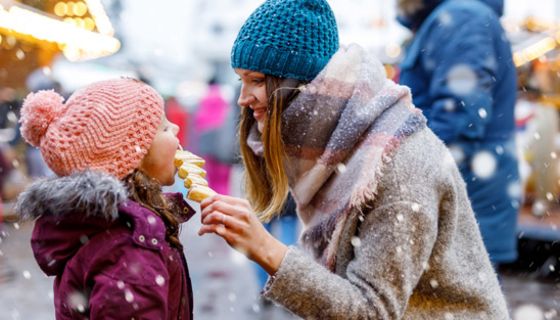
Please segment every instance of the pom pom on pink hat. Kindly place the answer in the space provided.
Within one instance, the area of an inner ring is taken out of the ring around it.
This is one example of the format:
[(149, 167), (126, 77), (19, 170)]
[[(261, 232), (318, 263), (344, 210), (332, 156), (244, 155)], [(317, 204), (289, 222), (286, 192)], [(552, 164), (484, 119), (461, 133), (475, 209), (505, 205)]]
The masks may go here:
[(162, 119), (164, 111), (163, 99), (153, 88), (137, 80), (124, 78), (94, 83), (77, 91), (63, 104), (64, 98), (54, 91), (41, 91), (29, 94), (23, 104), (20, 121), (22, 135), (27, 142), (39, 148), (48, 166), (58, 175), (63, 176), (87, 169), (102, 171), (113, 175), (121, 179), (138, 167), (151, 145)]

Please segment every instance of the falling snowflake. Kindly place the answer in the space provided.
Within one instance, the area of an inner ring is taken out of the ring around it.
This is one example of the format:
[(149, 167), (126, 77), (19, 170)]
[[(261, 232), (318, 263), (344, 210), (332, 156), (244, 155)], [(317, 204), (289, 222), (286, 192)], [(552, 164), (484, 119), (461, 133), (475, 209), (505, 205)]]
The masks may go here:
[(134, 297), (133, 293), (130, 290), (126, 289), (124, 295), (125, 293), (125, 300), (130, 303), (134, 301)]
[(456, 104), (454, 99), (446, 99), (444, 102), (443, 107), (444, 105), (444, 110), (448, 112), (452, 112), (455, 111), (456, 107)]
[(72, 309), (76, 310), (81, 313), (85, 312), (85, 307), (87, 304), (87, 300), (84, 294), (80, 292), (76, 291), (68, 295), (68, 303)]
[(547, 200), (549, 201), (553, 201), (554, 199), (554, 197), (552, 193), (548, 192), (547, 191), (546, 196)]
[(478, 278), (483, 284), (484, 280), (485, 282), (487, 278), (485, 273), (483, 272), (479, 272), (478, 274)]
[(470, 66), (463, 64), (458, 64), (451, 68), (447, 76), (447, 84), (451, 92), (455, 94), (463, 96), (471, 93), (477, 86), (477, 76)]
[(19, 49), (16, 52), (16, 58), (19, 60), (21, 60), (25, 59), (25, 55), (26, 56), (23, 50)]
[(123, 281), (118, 281), (117, 283), (117, 287), (122, 290), (123, 288), (124, 290), (125, 285)]
[(482, 108), (481, 107), (478, 111), (478, 113), (480, 117), (480, 118), (485, 119), (486, 119), (488, 115), (486, 109)]
[(337, 166), (337, 169), (340, 174), (344, 173), (344, 171), (345, 173), (347, 169), (346, 167), (343, 163), (339, 163)]
[(232, 292), (228, 294), (228, 300), (231, 302), (235, 302), (237, 298), (236, 294)]
[(521, 187), (520, 183), (516, 182), (513, 182), (509, 184), (507, 188), (507, 192), (510, 197), (514, 199), (517, 199), (521, 197), (522, 188)]
[(30, 279), (31, 277), (31, 273), (29, 271), (25, 270), (22, 272), (24, 278), (26, 279)]
[(361, 241), (359, 237), (358, 237), (355, 236), (351, 238), (351, 242), (352, 246), (356, 247), (360, 247), (361, 245)]
[(448, 26), (452, 24), (453, 19), (452, 15), (448, 12), (446, 11), (442, 11), (438, 18), (438, 20), (440, 25), (443, 26)]
[(546, 212), (546, 206), (542, 200), (538, 200), (533, 203), (532, 210), (533, 215), (538, 216), (543, 216)]
[(465, 158), (465, 154), (463, 148), (457, 145), (450, 145), (449, 148), (449, 150), (455, 162), (455, 163), (459, 164), (463, 162)]
[(498, 155), (502, 155), (504, 152), (504, 148), (500, 145), (495, 148), (496, 152)]
[(543, 312), (540, 307), (537, 306), (532, 304), (526, 304), (520, 306), (516, 309), (514, 310), (513, 319), (514, 320), (543, 320), (544, 316)]
[(420, 209), (420, 205), (416, 203), (413, 203), (411, 207), (414, 212), (418, 212)]
[(551, 152), (550, 156), (551, 156), (552, 159), (557, 159), (557, 155), (556, 152)]
[(239, 251), (233, 250), (231, 252), (231, 259), (235, 264), (239, 265), (243, 265), (247, 263), (247, 259), (245, 255)]
[(15, 112), (11, 111), (7, 113), (7, 117), (9, 121), (13, 123), (17, 123), (18, 122), (18, 118)]
[(157, 285), (161, 287), (162, 286), (165, 284), (165, 278), (161, 275), (157, 275), (155, 279)]
[(437, 280), (433, 279), (431, 279), (430, 282), (429, 281), (431, 287), (435, 289), (435, 288), (439, 287), (439, 284)]
[(537, 132), (535, 134), (534, 132), (534, 136), (533, 134), (535, 140), (540, 140), (541, 139), (541, 135)]
[(401, 222), (405, 219), (404, 218), (403, 214), (400, 213), (396, 215), (396, 217), (399, 222)]
[(473, 158), (472, 163), (472, 169), (475, 175), (480, 178), (488, 178), (495, 174), (495, 171), (497, 166), (497, 162), (495, 157), (489, 152), (485, 151), (481, 151), (476, 154)]
[(148, 216), (147, 220), (149, 224), (153, 224), (151, 225), (155, 224), (156, 220), (157, 219), (153, 216)]

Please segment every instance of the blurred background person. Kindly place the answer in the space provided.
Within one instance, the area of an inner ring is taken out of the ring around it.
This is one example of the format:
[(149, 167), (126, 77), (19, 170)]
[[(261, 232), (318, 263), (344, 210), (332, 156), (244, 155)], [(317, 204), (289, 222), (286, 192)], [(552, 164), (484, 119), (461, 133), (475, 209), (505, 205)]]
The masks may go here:
[[(205, 168), (207, 171), (207, 178), (209, 186), (217, 192), (221, 194), (230, 194), (229, 184), (231, 165), (220, 160), (216, 154), (220, 152), (217, 138), (217, 134), (222, 126), (224, 125), (230, 112), (230, 104), (222, 94), (220, 86), (213, 77), (208, 83), (207, 91), (200, 101), (199, 106), (194, 119), (194, 128), (198, 137), (195, 148), (206, 161)], [(235, 135), (231, 136), (231, 144), (234, 145)]]
[(513, 62), (511, 48), (499, 19), (503, 12), (503, 0), (458, 1), (454, 0), (398, 0), (399, 13), (398, 20), (414, 33), (401, 66), (400, 82), (411, 88), (414, 104), (421, 109), (428, 120), (428, 125), (434, 132), (451, 150), (467, 185), (467, 191), (480, 226), (484, 242), (494, 266), (517, 259), (517, 241), (516, 232), (519, 198), (512, 190), (519, 190), (519, 178), (514, 137), (515, 130), (514, 109), (516, 98), (516, 70)]
[(185, 108), (184, 108), (174, 96), (172, 96), (167, 99), (165, 104), (166, 108), (166, 113), (170, 121), (178, 126), (179, 130), (177, 136), (179, 140), (180, 145), (184, 148), (188, 145), (188, 131), (189, 115)]

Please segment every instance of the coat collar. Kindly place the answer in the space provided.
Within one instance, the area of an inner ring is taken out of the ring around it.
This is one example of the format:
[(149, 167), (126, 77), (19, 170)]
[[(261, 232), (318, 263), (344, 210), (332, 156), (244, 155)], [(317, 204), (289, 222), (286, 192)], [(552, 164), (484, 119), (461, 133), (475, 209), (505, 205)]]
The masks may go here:
[[(133, 241), (138, 245), (153, 250), (160, 250), (165, 240), (166, 228), (163, 221), (151, 210), (129, 199), (124, 185), (117, 178), (101, 172), (86, 171), (69, 176), (45, 179), (34, 182), (18, 199), (16, 209), (20, 217), (28, 219), (36, 219), (31, 241), (34, 254), (39, 265), (49, 276), (61, 273), (67, 261), (73, 257), (83, 245), (96, 235), (117, 228), (130, 228)], [(183, 199), (183, 195), (179, 193), (164, 194), (179, 215), (180, 223), (188, 220), (195, 212)]]

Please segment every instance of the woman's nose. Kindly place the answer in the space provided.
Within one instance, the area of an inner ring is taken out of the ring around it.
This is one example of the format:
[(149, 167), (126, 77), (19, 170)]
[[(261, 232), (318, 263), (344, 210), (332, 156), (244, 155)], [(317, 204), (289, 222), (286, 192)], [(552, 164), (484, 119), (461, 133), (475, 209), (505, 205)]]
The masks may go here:
[(244, 107), (249, 107), (254, 101), (254, 96), (246, 91), (246, 90), (241, 89), (240, 94), (240, 95), (237, 102), (239, 106)]

